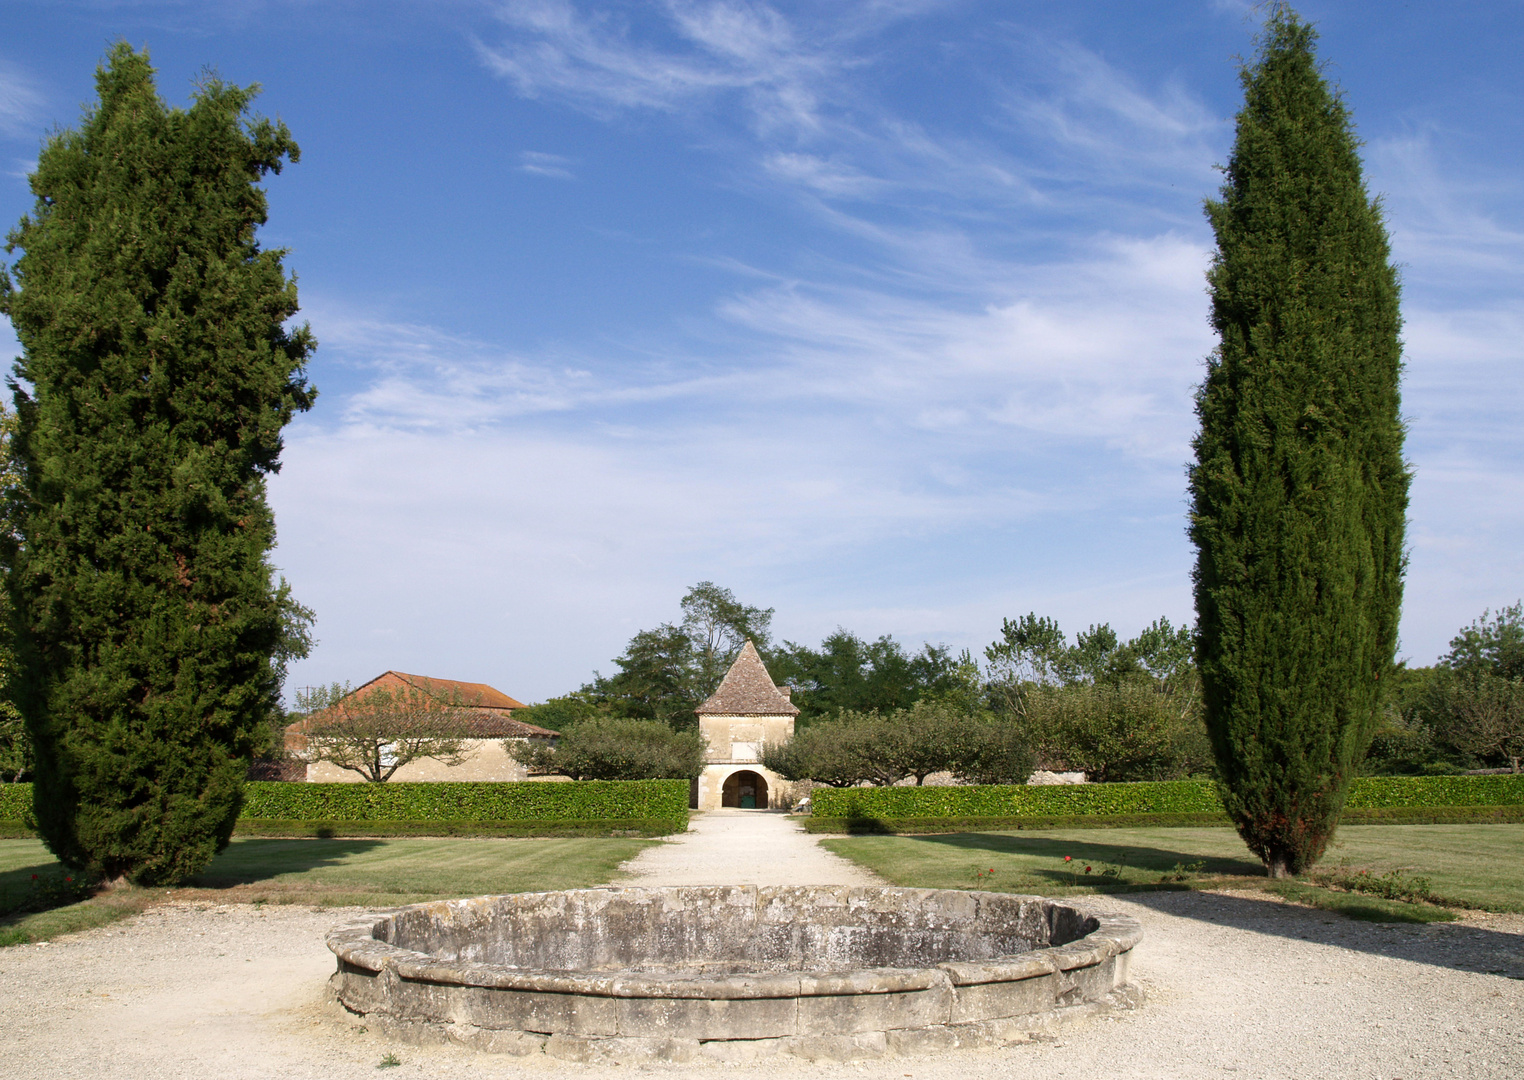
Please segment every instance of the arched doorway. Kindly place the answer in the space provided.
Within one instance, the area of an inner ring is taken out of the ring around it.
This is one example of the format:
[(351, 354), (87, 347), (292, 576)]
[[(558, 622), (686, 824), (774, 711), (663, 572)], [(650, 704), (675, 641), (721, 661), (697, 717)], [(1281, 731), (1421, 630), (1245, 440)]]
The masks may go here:
[(764, 809), (768, 808), (768, 786), (765, 778), (753, 771), (743, 770), (732, 774), (725, 779), (722, 789), (722, 806), (727, 807)]

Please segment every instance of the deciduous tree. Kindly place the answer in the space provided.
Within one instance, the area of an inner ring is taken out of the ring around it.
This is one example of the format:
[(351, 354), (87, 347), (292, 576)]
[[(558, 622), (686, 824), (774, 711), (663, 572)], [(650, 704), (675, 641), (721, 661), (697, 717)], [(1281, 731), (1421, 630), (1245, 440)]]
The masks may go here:
[(458, 694), (415, 686), (381, 686), (355, 691), (338, 683), (300, 691), (297, 696), (298, 710), (305, 715), (298, 728), (300, 745), (294, 755), (310, 763), (327, 762), (343, 770), (355, 772), (366, 781), (379, 783), (389, 781), (399, 769), (415, 761), (432, 758), (450, 767), (462, 764), (473, 755), (468, 743), (470, 738), (469, 705)]
[(563, 775), (575, 780), (696, 779), (703, 770), (705, 746), (702, 736), (695, 730), (676, 731), (663, 722), (617, 717), (594, 717), (582, 720), (563, 733), (553, 746), (538, 742), (509, 744), (509, 752), (534, 773), (544, 775)]

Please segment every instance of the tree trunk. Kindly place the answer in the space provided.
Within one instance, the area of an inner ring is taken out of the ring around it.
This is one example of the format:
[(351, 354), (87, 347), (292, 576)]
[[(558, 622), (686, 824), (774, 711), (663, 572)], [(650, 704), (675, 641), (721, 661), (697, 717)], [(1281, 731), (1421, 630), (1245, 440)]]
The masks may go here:
[(1271, 856), (1265, 860), (1267, 876), (1273, 879), (1283, 879), (1289, 877), (1286, 858), (1284, 854), (1278, 853)]

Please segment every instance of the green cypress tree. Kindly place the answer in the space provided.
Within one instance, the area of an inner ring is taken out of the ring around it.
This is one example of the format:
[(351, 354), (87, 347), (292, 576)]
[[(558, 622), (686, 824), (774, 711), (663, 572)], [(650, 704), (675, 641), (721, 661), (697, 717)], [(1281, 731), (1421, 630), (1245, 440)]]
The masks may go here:
[(1399, 289), (1378, 204), (1366, 193), (1349, 113), (1318, 72), (1314, 30), (1283, 5), (1271, 12), (1256, 60), (1241, 73), (1245, 97), (1220, 198), (1205, 205), (1218, 245), (1209, 275), (1213, 325), (1221, 339), (1198, 394), (1190, 534), (1199, 552), (1194, 574), (1200, 665), (1207, 723), (1229, 812), (1249, 847), (1276, 877), (1299, 872), (1320, 857), (1336, 828), (1353, 770), (1374, 728), (1382, 681), (1392, 669), (1405, 568), (1404, 531), (1409, 475), (1401, 455)]
[(35, 748), (35, 813), (44, 840), (62, 861), (114, 880), (172, 884), (199, 870), (227, 843), (241, 798), (243, 776), (261, 726), (278, 704), (282, 615), (294, 606), (267, 561), (275, 535), (263, 478), (278, 469), (282, 426), (314, 399), (303, 365), (315, 344), (306, 328), (286, 329), (298, 303), (278, 250), (260, 250), (254, 230), (266, 220), (266, 199), (256, 181), (299, 153), (285, 125), (247, 115), (257, 87), (242, 89), (204, 77), (188, 110), (169, 109), (158, 95), (148, 56), (118, 43), (97, 73), (98, 100), (78, 127), (48, 139), (31, 180), (36, 206), (10, 235), (8, 250), (25, 252), (0, 284), (0, 302), (24, 349), (12, 382), (19, 421), (12, 448), (20, 476), (8, 510), (17, 533), (5, 552), (19, 679), (17, 698)]

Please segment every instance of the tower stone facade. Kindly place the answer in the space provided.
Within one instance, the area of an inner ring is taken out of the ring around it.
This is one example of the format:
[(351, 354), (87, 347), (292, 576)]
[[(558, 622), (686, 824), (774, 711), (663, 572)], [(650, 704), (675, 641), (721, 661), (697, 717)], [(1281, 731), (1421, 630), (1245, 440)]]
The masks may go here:
[(765, 809), (787, 806), (788, 782), (760, 765), (759, 754), (763, 743), (782, 743), (792, 736), (799, 709), (790, 702), (790, 689), (776, 687), (752, 642), (747, 641), (713, 695), (697, 708), (701, 732), (707, 744), (705, 769), (695, 784), (691, 804), (700, 811), (725, 807)]

